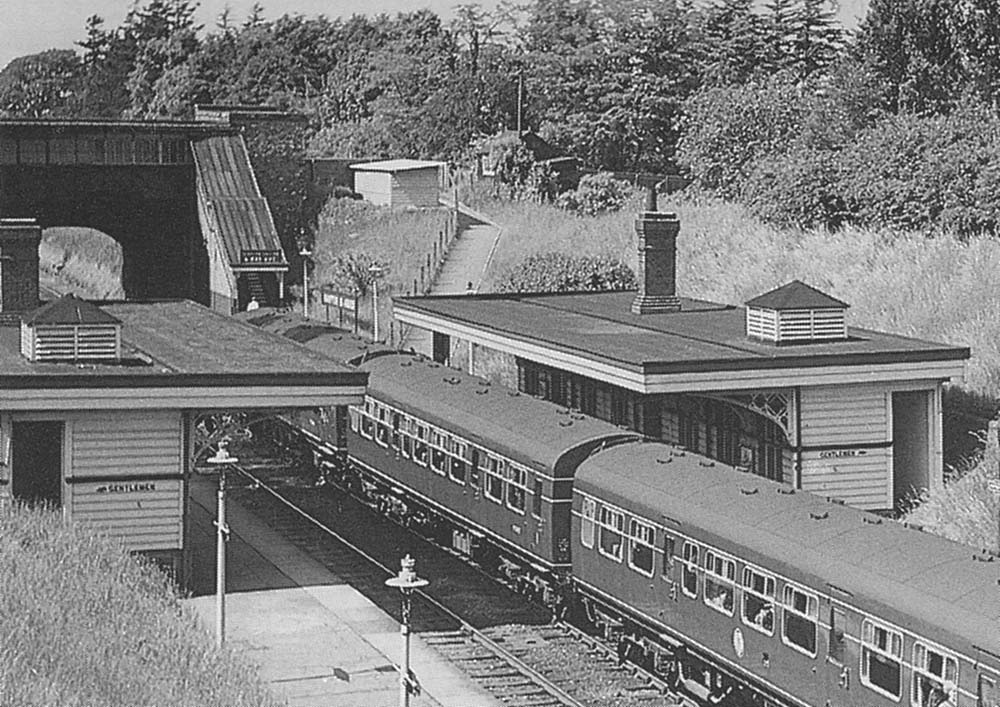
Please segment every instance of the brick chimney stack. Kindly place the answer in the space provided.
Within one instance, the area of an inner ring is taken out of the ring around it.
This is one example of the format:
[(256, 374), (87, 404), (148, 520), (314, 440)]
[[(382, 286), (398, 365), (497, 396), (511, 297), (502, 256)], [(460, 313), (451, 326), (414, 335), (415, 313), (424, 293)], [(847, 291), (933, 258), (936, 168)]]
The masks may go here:
[(39, 246), (41, 239), (41, 228), (34, 219), (0, 219), (0, 321), (18, 321), (21, 314), (36, 309), (39, 305)]
[(676, 238), (679, 231), (679, 221), (674, 213), (658, 212), (655, 188), (647, 189), (645, 208), (635, 222), (635, 229), (638, 236), (638, 272), (639, 290), (631, 306), (631, 312), (638, 315), (680, 311), (680, 301), (676, 294)]

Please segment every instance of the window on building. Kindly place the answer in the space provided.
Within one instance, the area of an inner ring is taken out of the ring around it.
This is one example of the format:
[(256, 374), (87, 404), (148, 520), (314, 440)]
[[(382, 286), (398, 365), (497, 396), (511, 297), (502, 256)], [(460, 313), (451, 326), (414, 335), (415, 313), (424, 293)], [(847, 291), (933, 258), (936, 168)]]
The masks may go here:
[(635, 519), (629, 519), (629, 567), (648, 576), (653, 576), (654, 552), (654, 530), (652, 526)]
[(697, 575), (699, 555), (699, 550), (698, 546), (690, 542), (685, 542), (683, 546), (682, 587), (683, 592), (689, 597), (696, 598), (698, 594), (698, 575)]
[(757, 571), (749, 567), (745, 567), (742, 576), (743, 597), (741, 614), (743, 622), (756, 630), (769, 635), (773, 635), (774, 629), (774, 603), (775, 581), (774, 577)]
[(785, 585), (783, 593), (784, 617), (782, 631), (783, 642), (812, 657), (816, 656), (816, 639), (818, 612), (818, 598), (814, 595), (789, 585)]
[(837, 607), (831, 607), (830, 612), (830, 619), (828, 657), (832, 662), (843, 665), (845, 657), (846, 641), (846, 613), (841, 609)]
[(735, 595), (735, 561), (709, 550), (705, 552), (705, 579), (704, 600), (705, 604), (720, 612), (730, 616), (734, 615)]
[(490, 456), (488, 460), (489, 464), (488, 470), (486, 476), (485, 496), (496, 503), (503, 503), (503, 492), (504, 488), (503, 473), (503, 464), (496, 457)]
[(591, 498), (583, 498), (581, 506), (581, 543), (584, 547), (593, 548), (594, 544), (596, 509), (596, 501)]
[(665, 532), (663, 540), (663, 547), (662, 566), (661, 573), (664, 578), (672, 579), (672, 571), (674, 566), (675, 538)]
[(599, 551), (604, 555), (621, 563), (623, 552), (624, 514), (606, 506), (601, 506), (599, 536)]
[(861, 661), (860, 670), (861, 682), (873, 690), (897, 700), (901, 697), (901, 674), (902, 638), (900, 633), (866, 619), (862, 624)]
[(957, 701), (958, 663), (956, 658), (927, 646), (918, 640), (913, 647), (913, 681), (911, 695), (911, 703), (916, 707), (954, 707)]
[(525, 510), (527, 487), (527, 482), (528, 470), (513, 464), (508, 464), (508, 471), (507, 498), (507, 505), (510, 509), (523, 514)]
[(533, 482), (532, 507), (532, 514), (537, 517), (542, 517), (543, 486), (543, 482), (540, 477), (536, 476)]

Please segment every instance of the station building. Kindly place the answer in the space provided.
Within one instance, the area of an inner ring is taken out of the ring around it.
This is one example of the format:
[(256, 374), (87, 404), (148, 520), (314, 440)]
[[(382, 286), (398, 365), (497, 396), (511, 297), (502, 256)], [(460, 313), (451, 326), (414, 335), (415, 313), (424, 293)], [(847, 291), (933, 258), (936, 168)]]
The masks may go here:
[(295, 343), (186, 300), (139, 302), (93, 303), (68, 296), (40, 305), (38, 282), (38, 248), (42, 229), (32, 220), (0, 220), (0, 512), (13, 500), (57, 505), (69, 519), (91, 523), (122, 539), (128, 549), (154, 557), (182, 578), (186, 547), (187, 489), (196, 450), (194, 429), (203, 416), (220, 413), (352, 405), (362, 402), (367, 376)]
[(657, 211), (654, 198), (635, 223), (639, 247), (638, 292), (531, 294), (397, 298), (393, 306), (397, 321), (433, 332), (433, 358), (448, 364), (459, 342), (468, 346), (470, 367), (477, 349), (503, 353), (514, 365), (520, 390), (790, 485), (870, 510), (893, 510), (913, 491), (943, 484), (942, 388), (963, 376), (970, 349), (847, 326), (848, 304), (796, 280), (738, 306), (678, 297), (675, 286), (675, 252), (679, 223), (675, 215)]

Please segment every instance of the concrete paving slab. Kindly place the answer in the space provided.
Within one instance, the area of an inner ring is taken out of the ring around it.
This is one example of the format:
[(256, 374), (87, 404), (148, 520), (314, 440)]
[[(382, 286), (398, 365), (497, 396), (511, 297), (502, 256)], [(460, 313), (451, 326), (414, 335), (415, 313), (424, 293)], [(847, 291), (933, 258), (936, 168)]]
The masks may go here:
[[(263, 679), (293, 707), (387, 707), (398, 704), (398, 675), (395, 662), (401, 654), (402, 640), (397, 622), (342, 580), (272, 530), (251, 513), (231, 500), (227, 501), (231, 539), (227, 547), (227, 643), (243, 653), (258, 668)], [(412, 707), (498, 707), (501, 703), (414, 635), (411, 639), (411, 667), (422, 685), (422, 694), (411, 699)], [(215, 626), (214, 576), (215, 536), (212, 520), (215, 512), (214, 484), (199, 477), (191, 482), (191, 531), (189, 539), (194, 553), (192, 579), (195, 597), (185, 600), (210, 628)]]

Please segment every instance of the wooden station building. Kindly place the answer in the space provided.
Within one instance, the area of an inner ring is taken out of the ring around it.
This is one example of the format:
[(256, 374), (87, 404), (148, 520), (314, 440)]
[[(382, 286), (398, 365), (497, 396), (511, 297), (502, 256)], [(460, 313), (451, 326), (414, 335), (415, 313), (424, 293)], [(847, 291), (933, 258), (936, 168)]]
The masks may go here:
[(41, 228), (32, 220), (0, 220), (0, 510), (13, 499), (59, 505), (68, 518), (97, 525), (123, 540), (129, 550), (148, 554), (183, 575), (188, 480), (193, 469), (194, 427), (199, 416), (213, 413), (355, 404), (362, 402), (367, 374), (339, 364), (292, 341), (264, 331), (187, 300), (96, 304), (67, 296), (40, 306), (38, 294), (38, 250)]
[(468, 345), (470, 364), (476, 348), (501, 352), (516, 361), (518, 389), (788, 484), (865, 509), (891, 510), (916, 489), (933, 488), (943, 483), (942, 387), (962, 377), (970, 349), (847, 326), (847, 304), (796, 280), (738, 306), (682, 298), (675, 293), (675, 253), (679, 222), (674, 215), (657, 211), (654, 199), (636, 221), (639, 252), (639, 292), (498, 295), (400, 298), (394, 301), (394, 316), (403, 323), (433, 331), (435, 360), (448, 362), (457, 340)]

